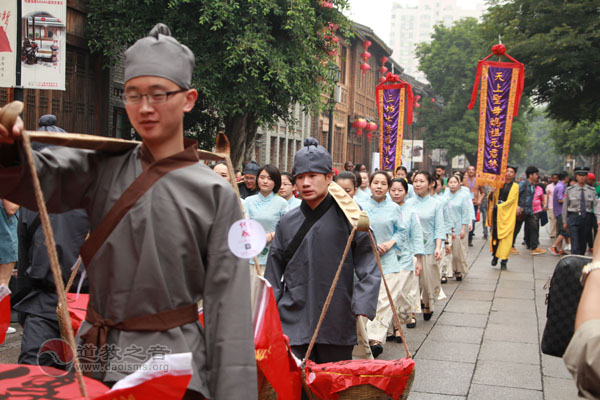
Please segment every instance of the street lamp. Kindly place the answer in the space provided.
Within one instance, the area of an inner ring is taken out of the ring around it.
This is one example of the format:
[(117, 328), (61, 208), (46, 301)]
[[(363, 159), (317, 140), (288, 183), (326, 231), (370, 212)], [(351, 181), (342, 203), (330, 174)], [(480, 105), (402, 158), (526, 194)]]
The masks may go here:
[(335, 91), (340, 78), (341, 72), (340, 68), (335, 63), (331, 63), (329, 67), (329, 82), (333, 85), (332, 90), (330, 98), (328, 102), (329, 108), (329, 116), (328, 139), (327, 148), (329, 153), (333, 155), (332, 152), (332, 145), (331, 147), (332, 139), (333, 117), (333, 113), (335, 106)]

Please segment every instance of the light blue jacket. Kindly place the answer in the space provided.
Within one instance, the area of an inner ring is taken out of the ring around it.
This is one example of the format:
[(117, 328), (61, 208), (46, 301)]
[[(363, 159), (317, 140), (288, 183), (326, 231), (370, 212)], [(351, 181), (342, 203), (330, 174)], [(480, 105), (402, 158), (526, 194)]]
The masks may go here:
[(429, 195), (423, 197), (416, 196), (407, 200), (406, 205), (413, 208), (418, 217), (422, 227), (424, 247), (424, 254), (429, 255), (434, 254), (436, 246), (436, 239), (445, 240), (446, 234), (444, 230), (445, 226), (442, 210), (442, 205), (437, 199), (433, 198)]
[(471, 211), (473, 210), (472, 203), (469, 198), (466, 198), (459, 189), (454, 195), (449, 189), (445, 191), (444, 197), (446, 197), (450, 206), (450, 212), (452, 216), (453, 226), (455, 235), (459, 235), (464, 223), (467, 232), (468, 226), (471, 221)]
[(408, 191), (406, 200), (411, 198), (416, 197), (416, 195), (414, 191), (414, 188), (412, 184), (408, 184)]
[[(272, 193), (266, 197), (260, 193), (247, 197), (243, 203), (246, 217), (259, 222), (265, 231), (265, 233), (274, 232), (279, 219), (288, 211), (288, 202), (283, 198)], [(270, 243), (268, 243), (263, 251), (257, 256), (259, 264), (266, 264)], [(249, 262), (253, 263), (253, 259)]]
[[(401, 223), (402, 217), (399, 206), (386, 197), (380, 202), (374, 201), (371, 196), (366, 202), (362, 200), (359, 204), (368, 215), (371, 228), (372, 228), (376, 241), (379, 244), (390, 240), (394, 240), (396, 244), (401, 243)], [(393, 246), (391, 249), (380, 257), (384, 274), (399, 272), (401, 268)]]
[(399, 207), (401, 212), (401, 238), (395, 247), (398, 260), (401, 269), (408, 270), (414, 270), (413, 255), (424, 255), (424, 246), (422, 229), (417, 215), (413, 209), (405, 203)]
[(454, 217), (451, 212), (449, 203), (449, 199), (442, 194), (436, 194), (431, 197), (436, 199), (440, 202), (442, 206), (442, 210), (444, 221), (444, 232), (449, 235), (452, 233), (452, 229), (454, 226)]
[(300, 206), (302, 200), (292, 195), (287, 201), (288, 203), (288, 211)]
[(461, 186), (459, 193), (466, 198), (471, 206), (469, 211), (470, 221), (474, 221), (476, 218), (474, 209), (472, 201), (473, 198), (471, 193), (468, 187), (464, 186)]
[(354, 197), (354, 199), (357, 203), (362, 202), (368, 202), (371, 197), (371, 192), (369, 188), (368, 187), (364, 190), (363, 190), (359, 188), (358, 189)]

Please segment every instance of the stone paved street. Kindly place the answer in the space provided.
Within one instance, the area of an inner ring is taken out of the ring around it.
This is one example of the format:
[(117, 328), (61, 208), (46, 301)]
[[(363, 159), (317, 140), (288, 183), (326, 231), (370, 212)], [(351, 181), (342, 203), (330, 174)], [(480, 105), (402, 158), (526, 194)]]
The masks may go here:
[[(525, 399), (566, 400), (578, 398), (574, 382), (561, 359), (541, 354), (540, 343), (546, 319), (545, 293), (543, 286), (552, 273), (559, 258), (550, 254), (533, 256), (521, 245), (522, 233), (517, 239), (518, 255), (511, 255), (506, 272), (490, 265), (491, 258), (488, 243), (482, 239), (481, 227), (478, 222), (473, 246), (469, 250), (468, 259), (470, 274), (460, 282), (451, 279), (443, 288), (448, 298), (439, 303), (431, 320), (425, 323), (419, 314), (416, 329), (405, 330), (408, 345), (416, 362), (416, 376), (409, 400), (434, 400)], [(392, 359), (405, 356), (402, 344), (388, 343), (381, 358)], [(546, 228), (540, 228), (541, 248), (546, 249), (551, 243)]]
[[(426, 323), (419, 314), (416, 329), (405, 330), (407, 342), (416, 362), (416, 377), (409, 400), (509, 399), (513, 400), (524, 399), (566, 400), (577, 399), (576, 388), (561, 359), (544, 355), (540, 352), (540, 341), (546, 319), (545, 293), (543, 287), (559, 258), (548, 254), (533, 256), (521, 245), (522, 235), (516, 240), (520, 255), (510, 257), (507, 272), (491, 267), (488, 245), (481, 237), (481, 228), (478, 223), (474, 246), (469, 250), (468, 261), (471, 269), (469, 274), (461, 283), (451, 279), (443, 288), (448, 298), (438, 305), (432, 319)], [(0, 346), (0, 363), (16, 363), (20, 345), (20, 328), (13, 324), (19, 331), (7, 337), (6, 343)], [(404, 357), (402, 344), (388, 343), (381, 357), (387, 359)], [(545, 228), (541, 228), (542, 249), (548, 247), (550, 240)]]

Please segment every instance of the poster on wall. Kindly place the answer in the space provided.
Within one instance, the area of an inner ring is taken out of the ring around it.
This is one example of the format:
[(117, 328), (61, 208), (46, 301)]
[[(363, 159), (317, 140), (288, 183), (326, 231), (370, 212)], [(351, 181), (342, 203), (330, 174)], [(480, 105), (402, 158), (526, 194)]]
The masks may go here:
[(405, 139), (403, 142), (402, 153), (402, 157), (403, 161), (410, 163), (418, 163), (423, 162), (423, 155), (424, 149), (423, 144), (424, 146), (423, 140), (411, 140)]
[(66, 42), (66, 24), (67, 0), (22, 0), (22, 12), (21, 75), (21, 83), (23, 88), (65, 90)]
[(17, 30), (17, 0), (2, 0), (0, 3), (0, 87), (11, 87), (15, 86), (16, 72)]

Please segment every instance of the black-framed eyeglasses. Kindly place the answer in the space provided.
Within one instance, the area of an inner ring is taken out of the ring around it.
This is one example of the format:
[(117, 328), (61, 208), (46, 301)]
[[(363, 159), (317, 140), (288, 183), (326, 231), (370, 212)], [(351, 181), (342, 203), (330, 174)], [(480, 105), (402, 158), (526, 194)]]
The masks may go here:
[(189, 89), (182, 89), (175, 91), (155, 91), (151, 93), (146, 94), (132, 93), (123, 93), (122, 98), (123, 103), (131, 105), (137, 105), (141, 103), (143, 97), (146, 97), (149, 104), (159, 104), (167, 102), (170, 96), (176, 94), (187, 91)]

